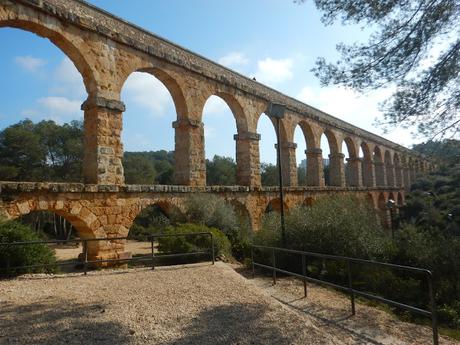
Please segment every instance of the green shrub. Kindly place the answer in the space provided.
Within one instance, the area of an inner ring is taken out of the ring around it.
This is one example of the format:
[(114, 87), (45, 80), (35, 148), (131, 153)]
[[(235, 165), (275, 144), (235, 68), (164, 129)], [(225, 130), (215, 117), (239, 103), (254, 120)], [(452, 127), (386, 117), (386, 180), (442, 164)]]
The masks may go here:
[[(355, 257), (377, 259), (385, 259), (391, 246), (388, 238), (383, 231), (372, 207), (364, 202), (354, 197), (347, 196), (321, 197), (310, 207), (303, 206), (291, 209), (285, 218), (286, 226), (286, 247), (300, 250)], [(262, 230), (255, 235), (255, 243), (272, 246), (282, 246), (279, 215), (273, 212), (266, 215), (263, 220)]]
[(229, 258), (232, 256), (239, 260), (243, 260), (246, 255), (250, 252), (250, 241), (249, 220), (245, 218), (243, 214), (237, 213), (233, 205), (218, 196), (207, 194), (194, 194), (187, 198), (185, 204), (185, 215), (177, 211), (169, 214), (169, 218), (165, 215), (161, 208), (155, 205), (148, 207), (141, 212), (137, 217), (129, 232), (129, 238), (141, 241), (147, 241), (151, 235), (165, 232), (185, 222), (202, 226), (218, 229), (224, 233), (230, 241), (232, 250), (224, 255)]
[[(198, 236), (183, 236), (161, 237), (158, 240), (158, 248), (160, 252), (164, 254), (187, 253), (198, 251), (208, 251), (211, 247), (211, 240), (209, 235), (200, 235)], [(214, 252), (215, 256), (225, 260), (231, 257), (231, 246), (227, 237), (219, 230), (215, 228), (211, 228), (204, 225), (194, 224), (182, 224), (175, 226), (169, 226), (164, 229), (163, 234), (189, 234), (203, 232), (211, 232), (214, 239)]]
[(140, 225), (136, 224), (133, 224), (129, 231), (128, 238), (132, 240), (141, 241), (150, 241), (150, 239), (151, 235), (161, 233), (163, 232), (163, 228), (159, 228), (152, 226), (148, 227), (144, 227)]
[(149, 226), (159, 227), (163, 227), (168, 225), (172, 222), (170, 220), (158, 205), (150, 205), (141, 211), (135, 220), (135, 224), (145, 227), (151, 227)]
[(220, 229), (222, 232), (227, 233), (238, 228), (238, 218), (232, 206), (220, 197), (208, 194), (195, 194), (188, 197), (185, 203), (186, 215), (189, 222), (194, 223), (203, 224), (209, 227), (214, 227)]
[(233, 205), (218, 196), (207, 194), (195, 194), (188, 198), (185, 205), (188, 222), (201, 224), (221, 230), (227, 237), (230, 241), (232, 250), (231, 252), (234, 258), (241, 261), (250, 253), (250, 242), (252, 233), (249, 229), (249, 220), (242, 214), (238, 214)]
[(438, 315), (440, 322), (447, 324), (448, 327), (455, 329), (460, 329), (460, 301), (453, 301), (449, 304), (445, 304), (441, 305), (438, 309)]
[[(1, 275), (16, 275), (26, 273), (38, 273), (43, 272), (50, 273), (56, 271), (54, 252), (47, 246), (43, 244), (31, 244), (33, 245), (0, 246), (0, 267), (5, 268), (9, 265), (9, 267), (13, 267), (33, 265), (40, 265), (34, 268), (12, 269), (8, 272), (4, 271), (0, 271)], [(36, 241), (41, 239), (32, 229), (20, 223), (12, 221), (0, 222), (0, 242), (5, 243), (17, 242)]]
[(164, 228), (168, 226), (177, 221), (182, 221), (179, 214), (175, 214), (178, 212), (172, 212), (171, 219), (168, 218), (161, 208), (157, 205), (151, 205), (142, 210), (136, 218), (129, 232), (128, 237), (130, 239), (140, 241), (149, 241), (149, 237), (154, 234), (162, 233)]

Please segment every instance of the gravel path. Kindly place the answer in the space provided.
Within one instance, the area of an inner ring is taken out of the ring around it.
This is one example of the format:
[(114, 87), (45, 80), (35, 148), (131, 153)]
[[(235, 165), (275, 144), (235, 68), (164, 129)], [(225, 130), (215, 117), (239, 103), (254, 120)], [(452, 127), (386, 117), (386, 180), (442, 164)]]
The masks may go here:
[[(398, 321), (382, 311), (358, 303), (356, 316), (349, 318), (349, 302), (346, 297), (329, 290), (309, 285), (309, 299), (302, 299), (303, 290), (300, 282), (287, 278), (280, 279), (274, 288), (268, 278), (245, 279), (229, 266), (219, 262), (215, 265), (205, 264), (149, 269), (111, 270), (91, 272), (85, 277), (80, 274), (56, 276), (34, 275), (0, 282), (0, 344), (66, 344), (156, 344), (177, 345), (194, 344), (198, 345), (259, 344), (371, 344), (376, 345), (431, 344), (431, 329)], [(441, 345), (459, 344), (451, 340), (441, 339)]]
[[(338, 293), (333, 290), (324, 288), (314, 284), (307, 284), (307, 299), (303, 298), (303, 282), (288, 276), (277, 280), (277, 284), (273, 286), (271, 277), (256, 275), (255, 279), (250, 279), (255, 285), (263, 289), (274, 298), (302, 315), (318, 328), (340, 339), (339, 344), (409, 345), (433, 344), (431, 328), (401, 321), (384, 311), (361, 303), (356, 303), (356, 315), (351, 317), (351, 309), (349, 297)], [(460, 345), (455, 339), (441, 337), (439, 345)], [(245, 275), (249, 276), (249, 272), (243, 271)]]
[(32, 276), (6, 281), (0, 281), (0, 344), (198, 344), (202, 345), (253, 344), (338, 344), (337, 339), (312, 325), (310, 321), (272, 298), (223, 263), (218, 263), (214, 266), (207, 264), (150, 270), (145, 269), (91, 272), (88, 276), (70, 275), (58, 277)]

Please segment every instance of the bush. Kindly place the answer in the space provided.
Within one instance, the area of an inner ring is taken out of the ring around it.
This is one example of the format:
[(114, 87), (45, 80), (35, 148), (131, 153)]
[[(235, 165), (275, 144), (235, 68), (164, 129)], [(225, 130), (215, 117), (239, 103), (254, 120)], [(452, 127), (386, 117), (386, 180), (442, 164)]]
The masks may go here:
[(238, 214), (232, 204), (217, 196), (206, 194), (197, 194), (189, 197), (186, 202), (186, 215), (190, 223), (197, 223), (221, 230), (227, 237), (230, 241), (232, 250), (231, 253), (237, 260), (243, 260), (250, 252), (250, 240), (252, 234), (249, 229), (249, 220), (245, 218), (242, 214)]
[[(158, 248), (160, 252), (164, 254), (187, 253), (198, 251), (208, 251), (211, 247), (211, 238), (207, 235), (200, 235), (198, 236), (184, 236), (160, 237), (158, 240)], [(214, 239), (214, 255), (224, 260), (231, 258), (231, 246), (227, 237), (219, 230), (215, 228), (211, 228), (204, 225), (194, 224), (181, 224), (177, 226), (169, 226), (164, 229), (163, 234), (189, 234), (201, 232), (211, 232)]]
[(128, 239), (132, 240), (141, 241), (145, 241), (143, 242), (150, 241), (150, 239), (151, 235), (160, 233), (163, 231), (163, 227), (161, 230), (159, 228), (152, 226), (148, 227), (144, 227), (140, 225), (134, 223), (130, 229), (128, 236)]
[[(40, 265), (34, 268), (13, 269), (8, 272), (1, 271), (0, 274), (10, 274), (17, 275), (25, 273), (38, 273), (42, 272), (49, 273), (56, 271), (54, 252), (47, 246), (43, 244), (31, 244), (33, 245), (13, 246), (9, 247), (5, 246), (0, 246), (0, 267), (5, 267), (9, 264), (10, 267), (26, 266), (31, 265)], [(0, 222), (0, 242), (5, 243), (17, 242), (34, 241), (40, 240), (40, 237), (28, 227), (20, 223), (12, 221)]]
[(238, 228), (238, 218), (232, 206), (220, 197), (214, 195), (204, 194), (196, 194), (187, 198), (185, 205), (187, 218), (189, 222), (194, 223), (203, 224), (209, 227), (217, 228), (226, 233), (230, 232)]
[[(391, 245), (389, 240), (382, 229), (373, 208), (357, 198), (348, 196), (321, 197), (310, 207), (303, 206), (291, 209), (286, 216), (286, 247), (300, 250), (371, 259), (385, 259), (388, 255)], [(284, 246), (281, 241), (281, 233), (278, 214), (273, 212), (266, 215), (263, 220), (262, 230), (255, 236), (255, 243), (271, 246)]]
[(229, 258), (232, 256), (239, 260), (243, 260), (245, 256), (250, 253), (250, 241), (249, 220), (245, 218), (243, 214), (238, 214), (232, 204), (217, 196), (206, 194), (194, 194), (187, 198), (185, 202), (185, 215), (177, 211), (169, 214), (169, 219), (163, 212), (161, 208), (155, 205), (145, 208), (137, 217), (129, 232), (129, 238), (141, 241), (147, 241), (151, 235), (165, 232), (185, 222), (211, 228), (219, 229), (230, 241), (232, 250), (225, 256)]
[(450, 327), (454, 329), (460, 329), (460, 301), (454, 301), (450, 303), (452, 304), (445, 304), (441, 305), (438, 309), (438, 316), (440, 321), (446, 324)]
[(164, 228), (170, 225), (174, 222), (178, 221), (182, 221), (179, 215), (173, 212), (170, 220), (158, 205), (151, 205), (142, 210), (135, 220), (129, 232), (128, 237), (130, 239), (140, 241), (149, 241), (149, 237), (154, 234), (162, 233)]

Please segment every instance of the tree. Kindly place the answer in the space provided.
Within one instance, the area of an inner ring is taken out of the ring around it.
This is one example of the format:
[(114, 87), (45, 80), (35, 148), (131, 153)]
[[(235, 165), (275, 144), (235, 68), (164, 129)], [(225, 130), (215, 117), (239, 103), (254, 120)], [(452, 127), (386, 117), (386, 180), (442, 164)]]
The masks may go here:
[(59, 125), (52, 121), (41, 121), (35, 125), (35, 130), (40, 139), (40, 142), (46, 152), (42, 165), (46, 167), (48, 171), (48, 179), (55, 181), (77, 181), (81, 179), (82, 162), (83, 152), (83, 123), (80, 121), (73, 121), (67, 124)]
[(206, 160), (206, 177), (208, 185), (236, 185), (236, 164), (232, 158), (215, 155), (212, 160)]
[(0, 132), (0, 180), (38, 181), (81, 181), (81, 165), (83, 153), (83, 147), (82, 143), (83, 133), (82, 123), (77, 121), (61, 126), (52, 121), (42, 121), (36, 124), (29, 120), (25, 120), (8, 127)]
[(279, 184), (279, 178), (277, 166), (273, 164), (269, 163), (261, 163), (261, 182), (263, 186), (278, 186)]
[(125, 153), (123, 163), (124, 166), (125, 180), (127, 184), (155, 184), (155, 178), (157, 173), (155, 169), (154, 163), (141, 153), (133, 152), (128, 152), (130, 153)]
[(306, 173), (307, 175), (306, 168), (307, 167), (299, 166), (297, 169), (298, 180), (298, 184), (299, 186), (303, 186), (307, 184)]
[(65, 241), (70, 239), (76, 235), (73, 227), (71, 223), (67, 221), (64, 217), (60, 216), (55, 213), (46, 211), (36, 211), (28, 214), (24, 215), (19, 218), (19, 222), (25, 225), (27, 225), (32, 229), (39, 235), (44, 235), (49, 238), (52, 238)]
[(126, 183), (131, 184), (163, 184), (165, 185), (173, 183), (174, 167), (173, 151), (169, 151), (161, 150), (159, 151), (131, 152), (125, 152), (123, 163), (124, 166)]
[(430, 156), (437, 158), (450, 165), (460, 164), (460, 141), (453, 139), (446, 139), (442, 141), (431, 141), (424, 143), (418, 144), (413, 146), (413, 149), (425, 155)]
[(29, 120), (25, 120), (4, 129), (0, 134), (0, 172), (2, 180), (32, 180), (40, 178), (42, 174), (42, 164), (45, 153), (40, 144), (40, 139), (34, 130), (34, 126), (33, 122)]
[(420, 134), (431, 137), (457, 134), (460, 129), (460, 76), (460, 38), (458, 34), (460, 27), (460, 4), (458, 0), (393, 0), (389, 1), (359, 0), (315, 0), (316, 7), (323, 12), (322, 22), (327, 26), (340, 19), (343, 24), (363, 24), (368, 28), (376, 28), (366, 44), (338, 45), (337, 49), (341, 56), (340, 60), (335, 63), (329, 63), (323, 58), (319, 58), (313, 70), (323, 85), (336, 84), (362, 91), (380, 88), (395, 83), (396, 89), (391, 98), (382, 104), (385, 119), (382, 123), (386, 128), (398, 125), (406, 127), (416, 125)]

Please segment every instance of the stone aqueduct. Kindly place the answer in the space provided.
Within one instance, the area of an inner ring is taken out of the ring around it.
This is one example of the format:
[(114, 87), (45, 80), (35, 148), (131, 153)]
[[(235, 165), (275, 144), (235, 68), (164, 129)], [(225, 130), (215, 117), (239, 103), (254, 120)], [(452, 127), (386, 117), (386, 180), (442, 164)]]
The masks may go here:
[[(183, 201), (190, 193), (205, 192), (215, 193), (231, 201), (247, 214), (253, 229), (257, 229), (267, 205), (279, 203), (277, 187), (261, 187), (257, 123), (270, 101), (285, 104), (288, 111), (280, 126), (281, 155), (286, 192), (286, 208), (307, 203), (321, 195), (335, 193), (352, 193), (369, 200), (385, 214), (385, 202), (390, 198), (402, 205), (406, 189), (418, 174), (432, 170), (435, 166), (425, 158), (406, 148), (351, 125), (256, 82), (122, 20), (85, 2), (77, 0), (0, 0), (0, 27), (13, 27), (29, 31), (49, 39), (69, 57), (82, 75), (88, 97), (81, 107), (84, 112), (84, 184), (0, 182), (0, 213), (7, 218), (13, 219), (36, 210), (49, 210), (61, 215), (71, 222), (83, 238), (126, 236), (136, 216), (148, 205), (158, 204), (166, 213), (172, 208), (182, 209)], [(122, 117), (125, 107), (120, 100), (120, 93), (126, 79), (135, 71), (151, 73), (167, 87), (174, 101), (178, 119), (172, 123), (175, 130), (175, 186), (149, 186), (125, 185), (122, 162), (123, 146), (121, 141)], [(205, 187), (206, 179), (202, 111), (205, 103), (211, 95), (219, 96), (228, 104), (235, 118), (237, 129), (235, 136), (238, 186), (224, 187)], [(307, 145), (306, 155), (308, 159), (307, 186), (298, 186), (295, 151), (296, 145), (293, 141), (296, 125), (302, 129)], [(92, 258), (114, 258), (126, 255), (123, 241), (108, 240), (92, 244), (89, 249)], [(320, 143), (321, 134), (326, 135), (330, 148), (330, 186), (325, 186), (323, 174), (323, 159)], [(346, 175), (342, 145), (345, 141), (349, 154)], [(365, 157), (358, 157), (360, 148)]]

